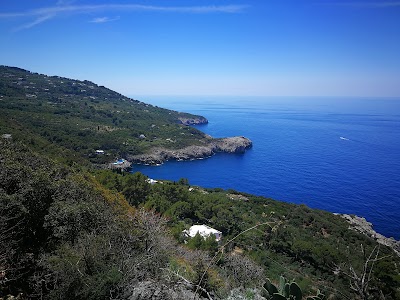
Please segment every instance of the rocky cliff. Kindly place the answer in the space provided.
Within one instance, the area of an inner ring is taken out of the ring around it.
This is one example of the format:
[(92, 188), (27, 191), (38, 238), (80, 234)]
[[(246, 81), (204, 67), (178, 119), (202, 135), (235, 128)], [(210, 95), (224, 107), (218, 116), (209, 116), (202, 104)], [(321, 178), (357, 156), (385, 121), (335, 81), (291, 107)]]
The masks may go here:
[(386, 246), (391, 247), (400, 257), (400, 241), (396, 241), (394, 238), (390, 238), (386, 237), (381, 234), (377, 233), (373, 228), (372, 223), (368, 222), (365, 218), (353, 215), (343, 214), (336, 214), (347, 220), (350, 225), (349, 228), (359, 232), (374, 239), (379, 243)]
[(162, 163), (169, 160), (191, 160), (209, 157), (219, 152), (230, 153), (243, 153), (252, 146), (252, 141), (242, 136), (240, 137), (235, 137), (216, 139), (211, 139), (208, 144), (201, 146), (197, 146), (195, 145), (176, 150), (161, 148), (154, 148), (150, 153), (137, 155), (132, 155), (126, 158), (131, 162), (134, 163), (154, 165)]
[(200, 116), (198, 117), (193, 118), (183, 117), (179, 117), (178, 120), (179, 123), (185, 125), (196, 125), (207, 124), (208, 122), (209, 121), (205, 118)]

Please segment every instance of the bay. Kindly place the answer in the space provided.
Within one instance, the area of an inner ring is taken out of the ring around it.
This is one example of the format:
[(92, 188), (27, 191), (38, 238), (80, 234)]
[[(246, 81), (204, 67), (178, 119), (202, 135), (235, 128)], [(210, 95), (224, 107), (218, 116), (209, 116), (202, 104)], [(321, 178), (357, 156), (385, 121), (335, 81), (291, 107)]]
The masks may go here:
[(162, 107), (201, 115), (209, 119), (209, 124), (196, 127), (214, 137), (245, 136), (253, 140), (253, 147), (244, 154), (219, 154), (207, 159), (183, 162), (169, 161), (160, 166), (150, 166), (134, 165), (132, 172), (139, 171), (154, 179), (178, 180), (186, 177), (191, 184), (211, 188), (218, 187), (240, 191), (294, 203), (303, 203), (310, 207), (322, 209), (332, 212), (355, 214), (364, 217), (374, 224), (374, 229), (388, 237), (400, 238), (400, 99), (382, 98), (330, 98), (238, 97), (170, 97), (151, 96), (140, 97), (141, 101)]

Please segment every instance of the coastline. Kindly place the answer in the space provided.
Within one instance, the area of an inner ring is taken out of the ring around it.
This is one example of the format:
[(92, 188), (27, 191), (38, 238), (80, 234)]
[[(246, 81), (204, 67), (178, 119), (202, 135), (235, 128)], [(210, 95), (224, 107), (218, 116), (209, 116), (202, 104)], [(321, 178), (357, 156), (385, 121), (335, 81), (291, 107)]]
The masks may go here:
[(217, 139), (213, 139), (206, 145), (199, 146), (195, 145), (175, 150), (163, 148), (154, 148), (148, 153), (136, 155), (127, 155), (126, 159), (133, 164), (154, 165), (159, 165), (169, 160), (184, 161), (209, 158), (210, 157), (217, 153), (245, 153), (246, 150), (252, 147), (252, 141), (246, 137), (240, 136), (235, 137), (223, 138)]
[[(377, 109), (392, 123), (399, 119), (386, 114), (379, 101), (369, 107), (364, 99), (355, 99), (351, 101), (351, 107), (345, 107), (344, 99), (324, 99), (336, 114), (333, 118), (319, 99), (298, 101), (291, 99), (280, 102), (266, 99), (254, 100), (244, 107), (242, 100), (229, 98), (229, 103), (226, 99), (212, 98), (203, 102), (198, 99), (191, 102), (184, 98), (169, 102), (171, 108), (190, 111), (199, 115), (206, 115), (210, 125), (198, 128), (208, 135), (222, 137), (243, 135), (252, 139), (255, 147), (244, 156), (214, 155), (212, 159), (204, 159), (203, 163), (198, 163), (198, 158), (191, 158), (194, 162), (181, 167), (173, 158), (159, 168), (147, 167), (148, 163), (138, 163), (137, 168), (152, 178), (178, 179), (182, 177), (188, 178), (189, 182), (202, 186), (214, 186), (228, 189), (233, 187), (237, 190), (294, 203), (305, 202), (306, 205), (332, 212), (348, 213), (364, 217), (373, 224), (373, 228), (382, 235), (400, 240), (400, 236), (396, 228), (396, 213), (399, 204), (395, 201), (399, 186), (397, 176), (389, 176), (385, 171), (389, 165), (392, 171), (398, 170), (398, 160), (395, 156), (397, 146), (387, 129), (381, 128), (384, 139), (374, 140), (373, 134), (377, 125), (375, 119), (367, 114), (369, 109)], [(366, 125), (358, 132), (356, 124), (350, 123), (354, 115)], [(231, 176), (227, 174), (236, 168), (240, 162), (240, 176)], [(347, 125), (345, 129), (354, 132), (335, 131), (345, 121)], [(377, 152), (383, 145), (387, 151), (385, 156), (377, 156)], [(309, 120), (301, 119), (303, 109), (310, 113)], [(323, 126), (316, 132), (314, 126), (317, 121)], [(351, 142), (343, 141), (340, 136), (351, 138)], [(386, 199), (384, 205), (374, 199)], [(371, 172), (364, 172), (366, 164)], [(379, 198), (373, 197), (379, 189)], [(359, 112), (352, 108), (361, 106)], [(346, 112), (356, 114), (347, 116)], [(369, 184), (374, 179), (375, 185)], [(340, 208), (346, 207), (346, 212)], [(375, 218), (375, 212), (380, 216)], [(160, 100), (159, 105), (165, 103)], [(360, 202), (368, 205), (359, 205)]]
[(349, 229), (353, 230), (369, 237), (373, 239), (378, 242), (378, 243), (392, 248), (395, 253), (400, 257), (400, 241), (395, 240), (393, 237), (387, 237), (377, 232), (373, 228), (373, 224), (367, 221), (364, 217), (360, 217), (356, 215), (342, 214), (338, 213), (334, 213), (334, 215), (337, 215), (345, 219), (349, 224)]
[[(177, 150), (172, 150), (160, 148), (154, 149), (152, 153), (139, 155), (131, 157), (131, 161), (125, 160), (124, 163), (116, 165), (112, 163), (108, 164), (108, 169), (120, 169), (123, 171), (129, 171), (132, 167), (133, 164), (153, 165), (160, 165), (169, 160), (183, 161), (192, 160), (199, 160), (208, 158), (219, 152), (234, 153), (243, 153), (252, 146), (252, 142), (248, 139), (244, 137), (234, 137), (232, 138), (227, 138), (219, 139), (219, 143), (213, 144), (211, 148), (202, 146), (191, 146)], [(366, 218), (351, 214), (332, 213), (346, 220), (349, 225), (349, 229), (355, 231), (375, 240), (379, 244), (389, 247), (400, 257), (400, 241), (399, 241), (392, 237), (388, 237), (375, 231), (372, 223), (366, 220)], [(221, 143), (226, 145), (223, 147), (218, 147), (215, 145), (221, 145)], [(243, 141), (241, 143), (237, 143), (238, 139)], [(226, 147), (228, 143), (231, 147)], [(232, 148), (233, 144), (237, 146)], [(242, 145), (244, 141), (246, 145)], [(209, 153), (211, 154), (204, 156), (204, 155)]]

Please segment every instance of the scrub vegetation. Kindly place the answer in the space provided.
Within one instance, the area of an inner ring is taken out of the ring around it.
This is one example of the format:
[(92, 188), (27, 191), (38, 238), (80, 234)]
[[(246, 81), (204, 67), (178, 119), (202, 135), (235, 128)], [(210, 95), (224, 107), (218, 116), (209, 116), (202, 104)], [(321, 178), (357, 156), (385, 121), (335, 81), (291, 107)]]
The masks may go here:
[[(308, 299), (400, 299), (400, 257), (390, 248), (379, 244), (373, 239), (350, 229), (348, 222), (339, 216), (323, 211), (230, 190), (204, 188), (190, 185), (188, 180), (150, 182), (145, 175), (95, 168), (101, 163), (127, 153), (142, 153), (156, 144), (165, 147), (178, 147), (200, 143), (209, 137), (194, 128), (179, 124), (180, 117), (195, 119), (202, 118), (154, 107), (123, 96), (92, 83), (34, 74), (17, 68), (0, 67), (0, 281), (0, 298), (41, 299)], [(217, 243), (213, 237), (204, 238), (198, 235), (190, 239), (182, 233), (193, 224), (205, 224), (222, 232), (222, 240)], [(105, 155), (93, 155), (96, 149), (105, 150)], [(172, 137), (176, 142), (165, 141)]]
[[(317, 295), (318, 291), (330, 299), (380, 299), (399, 299), (400, 278), (399, 273), (400, 258), (389, 248), (377, 244), (374, 240), (349, 229), (346, 220), (327, 212), (310, 209), (303, 205), (290, 204), (229, 190), (207, 189), (191, 186), (184, 178), (178, 182), (158, 182), (150, 185), (147, 177), (140, 173), (130, 174), (70, 167), (36, 154), (20, 143), (2, 139), (0, 143), (0, 218), (1, 228), (0, 279), (2, 295), (49, 299), (128, 299), (138, 291), (161, 288), (167, 299), (177, 292), (182, 297), (203, 297), (214, 299), (227, 299), (232, 292), (246, 296), (263, 295), (268, 300), (268, 291), (262, 286), (267, 282), (278, 283), (281, 275), (296, 282), (303, 295)], [(212, 238), (203, 239), (199, 236), (189, 239), (181, 232), (193, 224), (206, 224), (222, 232), (223, 238), (219, 244)], [(355, 289), (360, 282), (350, 276), (354, 274), (365, 277), (365, 287), (362, 292)]]
[[(30, 145), (34, 149), (54, 158), (62, 157), (66, 163), (78, 162), (106, 163), (112, 161), (116, 157), (146, 153), (151, 148), (160, 147), (171, 149), (178, 149), (193, 145), (204, 145), (210, 138), (198, 130), (185, 124), (194, 122), (203, 123), (208, 121), (203, 117), (161, 108), (132, 99), (89, 81), (82, 81), (69, 79), (56, 76), (48, 76), (30, 72), (19, 68), (0, 66), (0, 127), (4, 133), (12, 134), (14, 139), (21, 140)], [(106, 155), (96, 155), (95, 150), (104, 150)]]

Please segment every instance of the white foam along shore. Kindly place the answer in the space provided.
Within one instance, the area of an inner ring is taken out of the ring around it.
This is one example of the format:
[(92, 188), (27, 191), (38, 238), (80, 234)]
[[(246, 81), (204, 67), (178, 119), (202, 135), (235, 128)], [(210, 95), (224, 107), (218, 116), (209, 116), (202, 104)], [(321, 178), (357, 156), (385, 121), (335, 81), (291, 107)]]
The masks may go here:
[(335, 213), (333, 214), (338, 215), (345, 219), (350, 224), (349, 228), (365, 235), (374, 239), (380, 244), (387, 246), (393, 249), (396, 254), (400, 256), (400, 241), (395, 240), (393, 237), (388, 238), (381, 234), (376, 232), (373, 228), (373, 223), (369, 222), (363, 217), (352, 215)]

